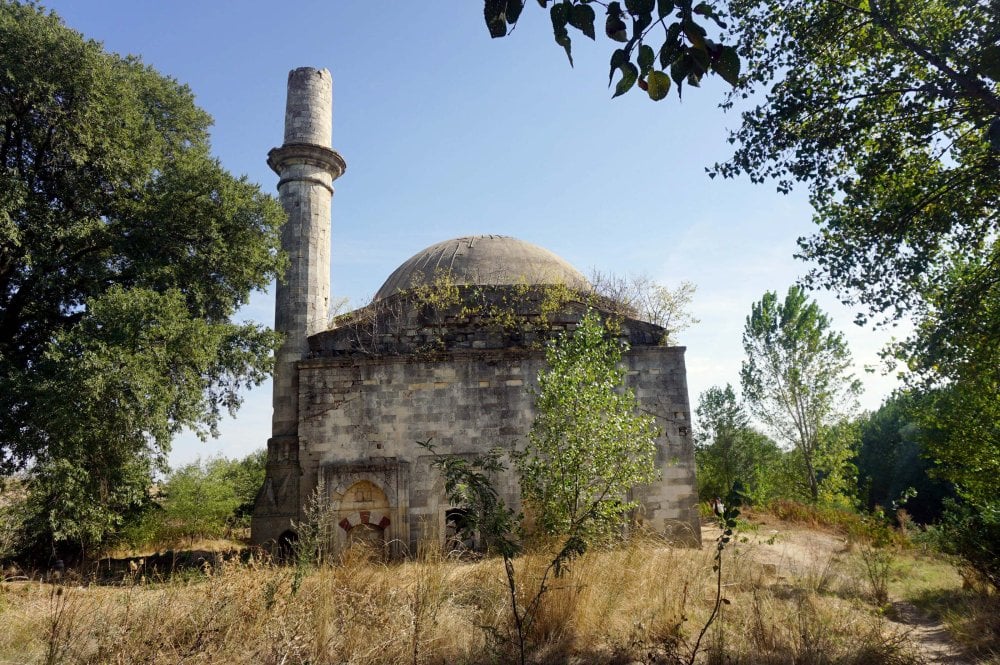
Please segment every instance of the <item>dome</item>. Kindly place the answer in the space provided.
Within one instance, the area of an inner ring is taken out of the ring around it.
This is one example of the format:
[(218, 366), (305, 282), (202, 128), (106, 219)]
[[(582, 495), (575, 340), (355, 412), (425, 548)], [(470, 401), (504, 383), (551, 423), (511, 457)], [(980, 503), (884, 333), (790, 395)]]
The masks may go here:
[(375, 295), (376, 300), (421, 284), (431, 284), (440, 272), (448, 272), (457, 285), (471, 285), (564, 284), (575, 289), (589, 289), (590, 285), (586, 278), (568, 262), (546, 249), (512, 237), (497, 235), (481, 235), (456, 238), (435, 244), (419, 252), (398, 267), (389, 277)]

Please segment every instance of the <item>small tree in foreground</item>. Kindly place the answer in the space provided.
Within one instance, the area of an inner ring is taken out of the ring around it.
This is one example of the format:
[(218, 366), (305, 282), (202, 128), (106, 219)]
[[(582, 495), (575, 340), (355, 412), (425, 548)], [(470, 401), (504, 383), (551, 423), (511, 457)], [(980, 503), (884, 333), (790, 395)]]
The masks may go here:
[(572, 335), (564, 334), (545, 352), (549, 369), (540, 373), (535, 417), (526, 450), (515, 458), (523, 500), (535, 514), (538, 525), (545, 533), (568, 537), (581, 551), (592, 541), (618, 528), (624, 515), (638, 505), (626, 497), (633, 486), (652, 482), (657, 476), (655, 461), (657, 428), (654, 417), (640, 414), (634, 394), (623, 386), (625, 370), (620, 364), (625, 345), (612, 335), (595, 311), (589, 310)]
[(537, 413), (525, 452), (514, 455), (523, 499), (531, 508), (541, 529), (561, 540), (531, 595), (525, 596), (517, 579), (513, 560), (520, 552), (520, 516), (505, 504), (491, 482), (492, 475), (507, 470), (497, 449), (474, 461), (437, 455), (429, 441), (419, 443), (437, 457), (433, 465), (442, 473), (449, 501), (466, 509), (463, 538), (478, 533), (489, 550), (503, 557), (511, 606), (518, 661), (524, 664), (527, 635), (551, 576), (560, 574), (565, 563), (620, 526), (626, 513), (637, 505), (626, 497), (632, 487), (656, 480), (655, 455), (656, 424), (652, 417), (638, 414), (635, 396), (622, 386), (625, 371), (619, 366), (624, 346), (604, 325), (598, 314), (591, 309), (572, 334), (565, 333), (546, 349), (549, 369), (539, 374), (540, 389), (536, 403)]

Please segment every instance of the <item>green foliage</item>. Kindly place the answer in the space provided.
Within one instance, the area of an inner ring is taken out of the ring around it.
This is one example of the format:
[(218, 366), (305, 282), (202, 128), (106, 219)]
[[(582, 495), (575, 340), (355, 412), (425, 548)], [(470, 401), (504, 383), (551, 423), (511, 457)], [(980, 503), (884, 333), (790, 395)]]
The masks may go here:
[(296, 537), (291, 544), (292, 549), (291, 554), (297, 568), (293, 582), (293, 591), (297, 591), (306, 572), (309, 568), (333, 563), (333, 549), (334, 529), (338, 528), (335, 522), (335, 512), (324, 485), (321, 481), (311, 494), (305, 507), (302, 521), (292, 521), (292, 529)]
[(472, 460), (453, 456), (439, 456), (429, 440), (417, 443), (435, 456), (432, 464), (441, 474), (445, 482), (445, 492), (452, 504), (463, 508), (465, 518), (459, 526), (462, 540), (470, 540), (478, 534), (487, 550), (498, 554), (508, 560), (520, 553), (521, 547), (518, 539), (521, 516), (508, 507), (495, 488), (492, 478), (507, 469), (501, 458), (505, 451), (494, 449)]
[(527, 633), (537, 613), (551, 575), (559, 576), (567, 563), (594, 543), (620, 528), (625, 514), (636, 506), (625, 497), (634, 486), (656, 479), (655, 454), (656, 427), (653, 418), (637, 414), (634, 395), (622, 387), (624, 371), (620, 366), (623, 346), (593, 310), (589, 310), (572, 333), (564, 333), (546, 349), (549, 369), (540, 373), (535, 419), (526, 450), (513, 456), (519, 476), (522, 500), (532, 511), (540, 529), (557, 537), (559, 544), (537, 583), (533, 596), (522, 602), (524, 582), (517, 579), (513, 559), (521, 552), (520, 533), (521, 516), (508, 507), (494, 487), (493, 477), (506, 470), (499, 449), (473, 460), (438, 455), (429, 441), (419, 443), (436, 456), (433, 465), (442, 473), (449, 502), (466, 510), (461, 536), (464, 540), (478, 534), (488, 549), (503, 557), (519, 661), (524, 664)]
[(939, 526), (940, 538), (939, 544), (945, 552), (959, 556), (978, 578), (992, 587), (994, 591), (1000, 591), (1000, 502), (995, 501), (977, 505), (948, 500), (943, 518)]
[(20, 479), (14, 478), (0, 479), (0, 565), (12, 558), (21, 550), (24, 537), (24, 524), (25, 520), (27, 491)]
[(472, 460), (442, 456), (435, 452), (433, 445), (429, 440), (417, 443), (435, 456), (432, 464), (444, 477), (446, 494), (452, 505), (463, 506), (465, 519), (460, 526), (460, 537), (465, 541), (480, 536), (489, 551), (499, 554), (503, 559), (509, 599), (514, 623), (518, 661), (522, 665), (526, 664), (526, 631), (535, 615), (539, 601), (547, 589), (546, 582), (551, 570), (559, 565), (568, 555), (568, 550), (564, 547), (546, 570), (537, 588), (534, 599), (525, 606), (519, 602), (518, 581), (513, 559), (522, 551), (519, 539), (521, 515), (509, 508), (496, 490), (491, 477), (506, 470), (506, 466), (501, 460), (502, 450), (494, 449)]
[(943, 510), (942, 501), (953, 493), (950, 484), (930, 477), (932, 466), (925, 457), (928, 437), (940, 436), (938, 432), (922, 429), (919, 421), (932, 406), (932, 400), (912, 393), (902, 393), (887, 399), (878, 410), (861, 418), (859, 425), (861, 433), (860, 445), (854, 462), (858, 470), (858, 493), (863, 507), (871, 511), (878, 506), (891, 510), (902, 503), (900, 499), (906, 494), (911, 494), (905, 503), (905, 509), (917, 522), (926, 523), (937, 520)]
[(910, 2), (798, 0), (731, 0), (729, 4), (741, 49), (746, 53), (747, 88), (739, 94), (768, 89), (767, 102), (743, 114), (743, 127), (733, 135), (739, 146), (732, 161), (721, 168), (724, 174), (748, 173), (756, 182), (775, 177), (785, 192), (797, 181), (808, 183), (821, 233), (802, 241), (805, 258), (819, 262), (812, 278), (850, 293), (877, 312), (900, 313), (951, 270), (951, 259), (964, 257), (977, 263), (992, 252), (1000, 185), (995, 177), (999, 157), (984, 139), (986, 127), (1000, 112), (998, 92), (996, 2), (955, 0), (919, 0)]
[(162, 488), (163, 521), (165, 528), (162, 535), (165, 540), (176, 541), (184, 538), (193, 539), (200, 537), (218, 537), (225, 534), (227, 525), (239, 504), (234, 487), (223, 478), (221, 467), (226, 464), (226, 460), (212, 459), (205, 462), (198, 461), (181, 467), (171, 473)]
[(717, 537), (713, 565), (713, 570), (716, 580), (715, 598), (712, 611), (699, 633), (698, 637), (690, 650), (686, 665), (693, 665), (696, 661), (702, 641), (708, 630), (719, 616), (723, 604), (730, 605), (731, 601), (724, 597), (722, 579), (724, 558), (723, 553), (726, 546), (734, 539), (741, 512), (739, 508), (744, 502), (745, 498), (735, 484), (726, 492), (724, 502), (721, 507), (721, 511), (715, 515), (722, 533)]
[[(624, 8), (621, 2), (596, 3), (605, 7), (604, 33), (609, 40), (624, 44), (613, 51), (610, 61), (609, 87), (617, 72), (620, 76), (613, 96), (617, 97), (635, 88), (645, 91), (653, 101), (666, 98), (673, 80), (680, 98), (684, 82), (696, 88), (709, 72), (715, 73), (733, 87), (740, 82), (741, 59), (735, 47), (725, 44), (727, 25), (715, 2), (687, 0), (624, 0)], [(572, 27), (590, 39), (595, 41), (598, 17), (592, 6), (592, 0), (562, 0), (551, 3), (549, 10), (555, 42), (563, 48), (572, 66), (572, 39), (568, 28)], [(484, 18), (492, 38), (505, 37), (516, 24), (522, 13), (525, 0), (484, 0)], [(539, 0), (538, 4), (544, 9), (550, 0)], [(709, 29), (713, 30), (716, 40), (709, 37)]]
[(799, 482), (804, 484), (812, 501), (820, 499), (822, 479), (827, 478), (840, 488), (851, 442), (834, 429), (854, 407), (860, 384), (849, 372), (851, 356), (843, 336), (831, 330), (829, 319), (814, 302), (808, 302), (803, 289), (792, 286), (782, 302), (774, 292), (767, 292), (761, 301), (753, 304), (751, 315), (747, 317), (743, 340), (746, 355), (741, 374), (743, 391), (753, 411), (777, 436), (779, 440), (797, 451), (797, 459), (801, 467)]
[(857, 503), (857, 470), (852, 461), (857, 452), (860, 430), (858, 423), (854, 420), (845, 418), (823, 427), (820, 438), (822, 444), (816, 452), (814, 461), (819, 481), (819, 500), (828, 505), (837, 505), (853, 509)]
[(522, 498), (536, 516), (538, 525), (544, 532), (579, 539), (584, 545), (617, 529), (624, 514), (637, 506), (625, 497), (634, 486), (652, 482), (657, 476), (655, 461), (657, 428), (653, 417), (638, 414), (635, 397), (629, 389), (623, 389), (624, 370), (620, 364), (624, 346), (605, 327), (597, 313), (590, 309), (572, 334), (565, 334), (547, 348), (546, 358), (549, 369), (540, 373), (535, 418), (526, 449), (514, 459), (521, 482)]
[(774, 442), (750, 426), (749, 417), (742, 404), (738, 402), (733, 387), (728, 384), (723, 388), (714, 386), (701, 394), (696, 411), (698, 426), (695, 436), (695, 451), (699, 496), (704, 500), (725, 496), (737, 483), (741, 486), (744, 500), (752, 504), (763, 504), (778, 495), (787, 485), (781, 481), (785, 466), (782, 452)]
[(187, 464), (172, 471), (160, 485), (156, 505), (147, 510), (140, 519), (132, 522), (125, 530), (126, 540), (134, 546), (169, 543), (200, 538), (214, 538), (232, 535), (232, 530), (248, 528), (255, 495), (263, 482), (266, 451), (260, 450), (238, 460), (216, 457)]
[(264, 482), (267, 453), (266, 448), (262, 448), (241, 459), (218, 461), (220, 479), (231, 486), (238, 502), (230, 522), (233, 526), (241, 528), (249, 528), (250, 520), (257, 494)]
[(35, 527), (53, 544), (74, 541), (77, 547), (94, 548), (122, 524), (127, 513), (143, 508), (152, 472), (161, 466), (172, 436), (186, 426), (204, 435), (213, 433), (222, 413), (238, 408), (241, 388), (261, 382), (269, 371), (276, 335), (256, 325), (231, 323), (230, 318), (253, 290), (265, 288), (280, 270), (278, 229), (284, 218), (279, 204), (244, 179), (229, 175), (209, 154), (209, 117), (194, 105), (192, 91), (136, 60), (107, 53), (36, 6), (0, 1), (0, 126), (0, 220), (0, 472), (31, 467)]
[[(930, 407), (918, 413), (918, 421), (925, 431), (921, 441), (927, 455), (939, 465), (931, 473), (954, 483), (958, 494), (972, 503), (987, 503), (995, 500), (1000, 486), (1000, 395), (1000, 366), (978, 365), (962, 372), (963, 376), (950, 385), (930, 391), (928, 395)], [(1000, 363), (999, 353), (995, 362)]]
[(731, 97), (730, 104), (757, 91), (767, 91), (766, 102), (742, 114), (743, 125), (731, 138), (739, 145), (732, 161), (717, 168), (724, 176), (747, 174), (756, 182), (776, 178), (780, 191), (789, 191), (797, 181), (808, 185), (819, 232), (800, 241), (803, 258), (816, 262), (808, 281), (837, 290), (841, 299), (867, 309), (858, 319), (884, 322), (906, 316), (916, 323), (914, 334), (891, 350), (908, 367), (910, 386), (925, 392), (939, 390), (935, 405), (918, 419), (924, 428), (946, 431), (927, 448), (945, 477), (976, 502), (995, 496), (1000, 459), (1000, 401), (1000, 214), (1000, 152), (996, 150), (1000, 113), (1000, 27), (997, 0), (915, 0), (911, 2), (799, 0), (731, 0), (729, 5), (746, 65), (746, 86)]

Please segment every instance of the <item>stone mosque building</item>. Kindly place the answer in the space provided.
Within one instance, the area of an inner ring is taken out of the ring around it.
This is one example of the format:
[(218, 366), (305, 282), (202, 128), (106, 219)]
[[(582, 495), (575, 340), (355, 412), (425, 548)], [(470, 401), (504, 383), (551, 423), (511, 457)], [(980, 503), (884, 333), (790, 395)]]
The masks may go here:
[[(298, 68), (289, 73), (283, 146), (270, 150), (267, 163), (278, 175), (280, 200), (289, 217), (281, 238), (291, 263), (277, 286), (275, 328), (286, 336), (275, 357), (272, 434), (269, 440), (265, 482), (257, 497), (252, 522), (252, 541), (267, 546), (294, 538), (291, 522), (304, 520), (308, 502), (317, 500), (333, 514), (335, 547), (341, 548), (358, 539), (385, 548), (392, 556), (404, 556), (429, 542), (442, 544), (462, 515), (447, 499), (431, 454), (416, 442), (431, 440), (438, 454), (474, 457), (493, 448), (523, 449), (532, 423), (538, 372), (545, 368), (544, 343), (577, 324), (589, 306), (611, 311), (611, 302), (589, 296), (590, 285), (579, 271), (549, 250), (498, 234), (444, 240), (418, 252), (393, 271), (368, 306), (329, 321), (332, 182), (345, 171), (345, 161), (332, 148), (332, 80), (327, 69)], [(699, 532), (691, 424), (683, 347), (663, 346), (664, 328), (625, 316), (620, 331), (631, 347), (624, 357), (628, 383), (644, 412), (654, 415), (660, 431), (656, 458), (662, 479), (630, 492), (640, 506), (634, 520), (671, 538), (696, 542)], [(517, 478), (509, 471), (495, 483), (509, 505), (519, 505)]]

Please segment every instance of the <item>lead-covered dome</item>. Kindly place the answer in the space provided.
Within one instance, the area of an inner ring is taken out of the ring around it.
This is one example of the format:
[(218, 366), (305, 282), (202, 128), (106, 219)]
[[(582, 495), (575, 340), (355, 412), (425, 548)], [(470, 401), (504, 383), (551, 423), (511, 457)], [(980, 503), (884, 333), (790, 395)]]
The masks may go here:
[(424, 284), (431, 284), (441, 273), (448, 273), (457, 285), (563, 284), (575, 289), (589, 290), (590, 286), (586, 278), (569, 263), (549, 250), (509, 236), (493, 235), (480, 235), (456, 238), (435, 244), (419, 252), (398, 267), (389, 277), (375, 295), (375, 300)]

